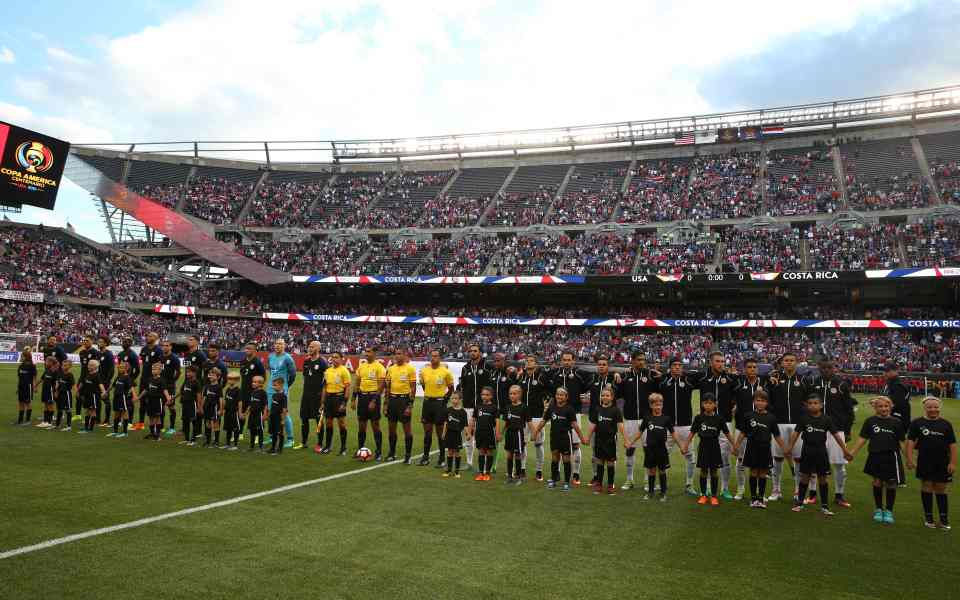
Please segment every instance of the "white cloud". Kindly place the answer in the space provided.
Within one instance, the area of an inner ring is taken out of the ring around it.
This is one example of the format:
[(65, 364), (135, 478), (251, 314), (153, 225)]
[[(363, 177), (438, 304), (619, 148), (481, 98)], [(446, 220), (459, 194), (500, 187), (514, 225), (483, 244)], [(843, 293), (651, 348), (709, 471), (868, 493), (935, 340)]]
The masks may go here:
[(12, 50), (5, 46), (0, 47), (0, 64), (10, 64), (14, 63), (16, 59), (15, 55)]
[(23, 106), (8, 103), (0, 102), (0, 120), (9, 122), (75, 143), (108, 142), (112, 141), (113, 137), (109, 130), (97, 127), (82, 121), (66, 117), (35, 114), (31, 109)]
[(57, 61), (74, 65), (81, 65), (89, 63), (84, 59), (79, 57), (59, 47), (47, 47), (46, 50), (48, 57)]

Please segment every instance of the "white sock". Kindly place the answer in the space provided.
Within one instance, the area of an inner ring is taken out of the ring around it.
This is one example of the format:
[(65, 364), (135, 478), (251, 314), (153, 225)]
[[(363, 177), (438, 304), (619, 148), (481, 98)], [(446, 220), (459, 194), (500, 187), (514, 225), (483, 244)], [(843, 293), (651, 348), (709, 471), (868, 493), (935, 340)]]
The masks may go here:
[(472, 439), (465, 442), (466, 454), (466, 461), (469, 466), (473, 467), (473, 460), (474, 456), (475, 444)]
[(626, 455), (626, 480), (630, 482), (634, 482), (634, 467), (636, 456), (635, 454), (633, 455)]
[(847, 477), (846, 465), (838, 464), (833, 466), (833, 470), (835, 477), (835, 494), (843, 496), (845, 492), (845, 484)]
[(728, 490), (728, 484), (730, 476), (730, 467), (727, 463), (726, 465), (722, 466), (720, 470), (720, 494)]
[(782, 479), (784, 467), (784, 459), (774, 459), (772, 483), (773, 492), (777, 493), (781, 493)]
[(736, 476), (738, 489), (738, 493), (742, 495), (745, 491), (746, 477), (746, 468), (740, 463), (736, 468)]
[(574, 450), (572, 460), (572, 473), (578, 477), (580, 476), (582, 460), (582, 453), (581, 449), (579, 445), (577, 445)]
[(686, 463), (686, 486), (692, 486), (693, 482), (695, 468), (693, 452), (689, 451), (683, 455)]
[(542, 443), (535, 444), (536, 466), (536, 471), (543, 472), (544, 460), (544, 451)]

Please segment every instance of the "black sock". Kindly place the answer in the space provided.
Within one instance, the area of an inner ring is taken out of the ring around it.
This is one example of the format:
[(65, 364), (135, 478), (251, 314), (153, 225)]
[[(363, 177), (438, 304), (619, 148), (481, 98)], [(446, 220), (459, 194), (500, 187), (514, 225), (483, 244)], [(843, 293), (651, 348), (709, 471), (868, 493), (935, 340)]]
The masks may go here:
[(758, 488), (758, 484), (757, 477), (751, 475), (749, 478), (749, 488), (751, 496), (751, 500), (756, 501), (758, 498), (758, 494), (757, 490)]
[(933, 493), (921, 491), (921, 499), (924, 515), (926, 522), (933, 522)]
[(873, 486), (873, 496), (875, 504), (875, 508), (879, 510), (883, 510), (883, 495), (882, 488), (878, 486)]
[(520, 477), (522, 473), (522, 462), (520, 458), (519, 457), (515, 457), (514, 461), (515, 465), (515, 475), (516, 477)]
[(126, 418), (122, 420), (122, 430), (123, 434), (127, 434), (128, 430), (129, 420), (130, 419)]
[(211, 440), (211, 429), (207, 428), (204, 433), (205, 440), (206, 444), (209, 444)]
[[(103, 422), (110, 422), (111, 414), (111, 410), (112, 412), (111, 406), (109, 402), (104, 402), (104, 417)], [(98, 412), (98, 421), (99, 419), (99, 410)]]
[(333, 439), (333, 426), (331, 425), (325, 427), (325, 434), (326, 444), (325, 448), (329, 449), (332, 447)]
[(214, 431), (215, 443), (217, 445), (219, 445), (220, 441), (220, 431), (218, 430)]
[(509, 457), (506, 462), (507, 472), (507, 478), (512, 480), (513, 476), (513, 460)]
[(607, 483), (608, 487), (612, 487), (614, 483), (615, 479), (615, 463), (611, 463), (606, 465), (607, 477)]
[(459, 473), (461, 462), (461, 457), (458, 453), (454, 458), (455, 466), (455, 471)]
[(279, 435), (277, 433), (273, 433), (271, 436), (271, 451), (276, 451), (277, 449), (277, 444), (279, 439)]
[(701, 493), (702, 497), (707, 495), (707, 479), (705, 476), (701, 476), (699, 479)]
[(719, 485), (719, 477), (715, 475), (710, 476), (711, 486), (711, 492), (713, 497), (717, 497), (718, 493)]
[(763, 501), (765, 497), (765, 493), (767, 481), (767, 477), (760, 477), (758, 483), (758, 500)]
[(602, 483), (604, 469), (604, 465), (602, 463), (598, 463), (594, 465), (594, 472), (593, 481)]
[(348, 433), (346, 428), (340, 428), (340, 446), (341, 450), (345, 451), (347, 447), (347, 441)]
[(254, 432), (252, 430), (248, 433), (250, 433), (250, 447), (251, 451), (254, 447), (254, 444), (256, 436)]
[(32, 410), (33, 409), (29, 408), (26, 411), (25, 418), (25, 422), (30, 422), (32, 418)]
[(886, 510), (892, 512), (894, 505), (896, 497), (896, 492), (897, 488), (895, 486), (891, 486), (886, 488)]
[(376, 451), (378, 454), (382, 453), (382, 431), (376, 430), (374, 433), (374, 438), (376, 447)]
[[(447, 464), (447, 471), (448, 473), (452, 472), (453, 466), (453, 460), (450, 459), (453, 457), (448, 457)], [(459, 464), (459, 456), (457, 460), (458, 466)]]
[(432, 443), (432, 437), (433, 437), (431, 432), (425, 432), (423, 435), (423, 457), (426, 458), (428, 457), (431, 449)]
[(555, 482), (559, 480), (559, 476), (560, 470), (559, 463), (556, 461), (551, 461), (551, 480)]
[(191, 420), (187, 419), (183, 419), (182, 425), (184, 440), (188, 442), (192, 441), (191, 432), (191, 424), (192, 426)]
[[(440, 428), (435, 426), (436, 428), (437, 447), (439, 451), (439, 456), (438, 460), (442, 463), (444, 459), (445, 455), (445, 450), (442, 435)], [(519, 471), (517, 471), (517, 476), (519, 476)]]
[(114, 418), (113, 425), (113, 431), (114, 433), (118, 433), (119, 429), (120, 418), (121, 417), (117, 416)]
[(571, 479), (571, 463), (568, 461), (563, 461), (564, 479), (565, 483), (569, 484)]
[(824, 475), (818, 485), (820, 497), (821, 504), (823, 508), (827, 508), (829, 504), (828, 503), (828, 495), (829, 491), (828, 484)]
[(389, 453), (391, 456), (395, 456), (396, 445), (397, 443), (397, 438), (396, 434), (392, 433), (389, 436)]
[(310, 425), (309, 420), (301, 420), (301, 435), (302, 443), (305, 447), (307, 445), (310, 431)]
[(805, 498), (806, 499), (809, 482), (805, 482), (801, 481), (798, 487), (797, 504), (802, 505)]
[(317, 446), (324, 447), (324, 438), (325, 428), (321, 421), (318, 421), (317, 428)]
[(62, 418), (62, 411), (58, 409), (56, 413), (56, 426), (59, 427), (61, 426)]
[(366, 441), (366, 429), (362, 429), (358, 431), (358, 448), (365, 447)]
[(405, 435), (405, 455), (408, 459), (411, 456), (413, 444), (413, 438), (412, 434), (407, 434), (409, 435)]
[(281, 428), (280, 432), (278, 435), (278, 453), (282, 453), (285, 441), (285, 437), (283, 434), (283, 429)]
[(25, 412), (24, 410), (19, 410), (18, 413), (18, 418), (17, 423), (20, 424), (24, 421), (23, 420)]
[(941, 494), (936, 494), (936, 498), (941, 524), (948, 524), (948, 497), (946, 493)]
[(66, 422), (68, 427), (72, 427), (72, 411), (68, 410), (67, 412), (66, 410)]
[(485, 465), (486, 455), (482, 454), (480, 454), (478, 458), (478, 469), (480, 474), (482, 474), (486, 471), (484, 469)]
[(242, 434), (243, 431), (246, 423), (246, 419), (244, 418), (240, 418), (239, 421), (239, 434)]
[(651, 497), (654, 493), (656, 480), (656, 475), (648, 475), (648, 492)]
[(659, 474), (659, 479), (661, 491), (661, 496), (666, 496), (667, 492), (667, 474), (662, 471)]
[(176, 415), (176, 409), (172, 407), (170, 408), (169, 415), (170, 418), (169, 423), (169, 428), (171, 429), (175, 429)]

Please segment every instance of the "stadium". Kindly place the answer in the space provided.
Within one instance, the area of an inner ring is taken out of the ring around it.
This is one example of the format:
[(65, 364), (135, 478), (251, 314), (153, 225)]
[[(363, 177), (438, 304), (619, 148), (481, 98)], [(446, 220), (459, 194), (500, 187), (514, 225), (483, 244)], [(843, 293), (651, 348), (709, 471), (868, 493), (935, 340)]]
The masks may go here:
[[(946, 509), (957, 453), (951, 422), (960, 415), (960, 84), (817, 102), (553, 128), (365, 139), (81, 143), (0, 123), (4, 217), (0, 229), (0, 382), (12, 397), (2, 410), (3, 479), (0, 575), (8, 598), (161, 596), (478, 597), (768, 597), (775, 593), (854, 598), (954, 597), (958, 548)], [(107, 237), (95, 241), (73, 229), (18, 219), (22, 206), (54, 207), (60, 171), (87, 195), (82, 211), (96, 215)], [(941, 426), (946, 443), (926, 441)]]

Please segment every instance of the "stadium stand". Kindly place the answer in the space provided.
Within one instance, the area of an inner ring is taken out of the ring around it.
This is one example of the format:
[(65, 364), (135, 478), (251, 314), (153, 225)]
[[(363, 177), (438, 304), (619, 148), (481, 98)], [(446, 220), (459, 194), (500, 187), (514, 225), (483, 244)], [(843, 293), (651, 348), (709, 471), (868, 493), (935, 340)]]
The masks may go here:
[(381, 189), (391, 177), (386, 173), (374, 172), (372, 173), (342, 173), (337, 175), (335, 181), (330, 184), (316, 204), (309, 220), (311, 227), (322, 229), (335, 229), (359, 227), (366, 223), (366, 212), (375, 201)]
[(241, 247), (242, 252), (247, 256), (274, 268), (287, 272), (310, 275), (321, 273), (331, 275), (357, 275), (354, 265), (371, 246), (367, 239), (351, 241), (324, 239), (299, 243), (261, 242), (246, 245)]
[(724, 244), (725, 254), (722, 267), (724, 271), (733, 272), (801, 271), (802, 265), (800, 232), (796, 229), (788, 230), (729, 228), (722, 232), (721, 238)]
[(303, 227), (307, 225), (310, 208), (320, 198), (329, 179), (329, 174), (302, 172), (272, 172), (267, 180), (258, 190), (251, 202), (249, 210), (243, 221), (246, 226), (289, 227)]
[(562, 196), (556, 203), (550, 216), (549, 222), (554, 225), (595, 224), (609, 221), (620, 202), (622, 184), (627, 175), (630, 163), (618, 162), (576, 165)]
[(772, 152), (767, 155), (767, 207), (766, 214), (772, 216), (788, 216), (818, 213), (834, 213), (842, 207), (841, 193), (837, 187), (833, 161), (828, 148), (802, 148)]
[(483, 274), (490, 259), (500, 248), (501, 242), (494, 236), (472, 236), (455, 239), (449, 238), (433, 240), (431, 256), (423, 263), (420, 273), (424, 275), (453, 276), (477, 276)]
[(931, 176), (938, 186), (941, 201), (945, 203), (960, 204), (960, 133), (955, 131), (919, 136), (920, 142), (924, 149)]
[(569, 170), (569, 165), (520, 166), (501, 197), (496, 198), (492, 213), (486, 220), (486, 225), (501, 226), (524, 226), (542, 223), (546, 214), (549, 209), (560, 186)]
[(364, 225), (368, 228), (396, 228), (412, 226), (419, 223), (425, 210), (425, 204), (434, 200), (452, 175), (453, 171), (436, 171), (434, 172), (408, 172), (400, 173), (388, 181), (385, 189), (376, 206), (367, 213)]
[(852, 270), (893, 268), (902, 265), (897, 243), (898, 227), (894, 225), (872, 225), (870, 226), (847, 229), (839, 227), (822, 227), (812, 228), (808, 235), (810, 243), (811, 267), (817, 270), (829, 269), (836, 270)]
[(726, 155), (709, 157), (698, 157), (694, 162), (694, 174), (691, 179), (687, 206), (683, 207), (680, 218), (701, 219), (724, 219), (754, 216), (760, 214), (760, 195), (756, 187), (759, 171), (759, 153), (753, 152), (736, 153), (732, 152)]
[(246, 203), (251, 197), (263, 173), (258, 170), (229, 169), (218, 167), (200, 167), (187, 188), (183, 209), (186, 213), (217, 224), (233, 223)]
[(690, 178), (691, 163), (687, 158), (657, 161), (639, 161), (634, 169), (628, 191), (621, 201), (615, 218), (619, 223), (642, 224), (680, 219), (684, 213), (683, 209), (687, 206), (687, 190)]
[(913, 208), (925, 206), (929, 203), (929, 188), (922, 179), (915, 154), (909, 140), (901, 138), (889, 140), (857, 141), (845, 144), (841, 148), (844, 164), (847, 191), (850, 207), (859, 210), (880, 210), (894, 208)]
[(926, 223), (920, 222), (905, 226), (902, 231), (897, 233), (897, 238), (903, 240), (906, 257), (906, 266), (914, 267), (927, 266), (947, 267), (960, 264), (960, 222), (954, 221), (935, 221)]

